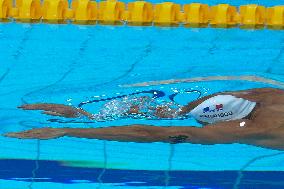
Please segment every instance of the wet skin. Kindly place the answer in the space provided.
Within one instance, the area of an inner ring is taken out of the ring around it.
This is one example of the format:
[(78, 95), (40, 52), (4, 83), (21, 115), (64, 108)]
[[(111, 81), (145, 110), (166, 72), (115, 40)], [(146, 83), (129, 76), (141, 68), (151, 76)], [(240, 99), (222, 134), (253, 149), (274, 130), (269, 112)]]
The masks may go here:
[[(256, 102), (257, 105), (249, 116), (243, 119), (231, 121), (227, 121), (210, 124), (199, 127), (190, 126), (186, 127), (182, 126), (171, 126), (161, 127), (149, 125), (142, 125), (136, 124), (124, 126), (115, 126), (104, 128), (46, 128), (34, 129), (22, 132), (7, 133), (5, 136), (25, 139), (49, 139), (67, 136), (74, 137), (91, 138), (106, 140), (141, 142), (156, 142), (179, 143), (185, 142), (189, 143), (209, 145), (214, 144), (226, 144), (237, 143), (246, 144), (280, 150), (284, 150), (284, 91), (272, 88), (263, 88), (240, 91), (219, 93), (204, 97), (183, 107), (180, 115), (185, 114), (205, 100), (219, 94), (229, 94), (241, 98)], [(58, 116), (71, 117), (86, 116), (92, 118), (91, 114), (81, 109), (63, 105), (51, 104), (32, 104), (19, 107), (26, 110), (44, 110), (44, 113)]]

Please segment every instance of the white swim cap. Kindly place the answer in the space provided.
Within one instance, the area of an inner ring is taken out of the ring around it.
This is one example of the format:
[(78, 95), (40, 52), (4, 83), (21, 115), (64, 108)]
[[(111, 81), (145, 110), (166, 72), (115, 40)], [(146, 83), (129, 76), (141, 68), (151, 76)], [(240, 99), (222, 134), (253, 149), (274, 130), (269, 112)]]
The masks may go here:
[(252, 111), (256, 104), (256, 102), (252, 102), (241, 98), (237, 98), (231, 95), (218, 95), (213, 97), (206, 100), (193, 109), (189, 114), (195, 118), (197, 120), (203, 122), (212, 123), (221, 121), (225, 121), (241, 119), (247, 116)]

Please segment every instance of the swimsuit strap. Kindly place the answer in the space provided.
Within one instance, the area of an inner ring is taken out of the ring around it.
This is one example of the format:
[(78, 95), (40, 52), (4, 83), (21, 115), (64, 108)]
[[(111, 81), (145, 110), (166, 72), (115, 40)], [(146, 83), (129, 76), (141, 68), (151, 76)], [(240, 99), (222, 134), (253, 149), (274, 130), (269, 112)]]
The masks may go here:
[(155, 90), (150, 90), (146, 91), (142, 91), (129, 94), (125, 95), (121, 95), (113, 97), (101, 99), (91, 100), (79, 103), (78, 106), (80, 109), (83, 105), (87, 104), (99, 102), (106, 101), (108, 101), (116, 99), (123, 98), (129, 96), (140, 94), (147, 93), (149, 93), (153, 95), (152, 98), (154, 99), (159, 98), (165, 96), (165, 93), (163, 91)]

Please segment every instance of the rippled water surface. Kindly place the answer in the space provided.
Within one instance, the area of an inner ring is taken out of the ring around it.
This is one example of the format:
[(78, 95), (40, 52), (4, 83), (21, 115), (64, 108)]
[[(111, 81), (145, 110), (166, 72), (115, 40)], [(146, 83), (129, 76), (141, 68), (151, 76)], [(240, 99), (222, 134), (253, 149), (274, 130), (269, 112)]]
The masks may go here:
[[(117, 126), (137, 123), (164, 126), (202, 126), (191, 117), (161, 120), (150, 116), (125, 117), (122, 112), (128, 108), (128, 103), (145, 96), (149, 98), (148, 105), (169, 104), (177, 107), (197, 98), (199, 94), (185, 92), (191, 90), (198, 90), (202, 96), (224, 91), (232, 91), (264, 87), (274, 87), (281, 88), (281, 84), (284, 80), (284, 35), (282, 31), (264, 30), (217, 29), (204, 28), (202, 29), (178, 28), (90, 26), (5, 23), (0, 25), (0, 121), (1, 125), (0, 134), (47, 126), (54, 127), (80, 127), (87, 128)], [(283, 188), (284, 152), (242, 144), (210, 145), (188, 144), (144, 143), (123, 142), (83, 139), (67, 137), (50, 140), (21, 140), (0, 136), (0, 188), (18, 189), (27, 188), (41, 189), (52, 188), (158, 188)], [(65, 119), (58, 117), (44, 115), (36, 111), (24, 111), (16, 108), (22, 104), (43, 102), (50, 103), (57, 103), (76, 106), (89, 101), (96, 101), (82, 105), (85, 109), (101, 116), (97, 121), (82, 119)], [(234, 80), (191, 82), (160, 85), (130, 87), (131, 84), (153, 81), (213, 77), (218, 76), (255, 76), (277, 81), (277, 83)], [(163, 97), (151, 101), (153, 94), (146, 91), (159, 91), (164, 93)], [(262, 1), (263, 5), (281, 4), (281, 1)], [(258, 2), (252, 1), (237, 1), (235, 5)], [(176, 93), (174, 105), (169, 96)], [(206, 3), (215, 4), (220, 2), (214, 1)]]

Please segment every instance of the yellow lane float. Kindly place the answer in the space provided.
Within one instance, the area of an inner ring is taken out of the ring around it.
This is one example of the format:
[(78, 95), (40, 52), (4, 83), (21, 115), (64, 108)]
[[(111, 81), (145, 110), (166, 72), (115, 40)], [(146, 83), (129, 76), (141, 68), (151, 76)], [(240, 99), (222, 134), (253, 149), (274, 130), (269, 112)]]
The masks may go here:
[(120, 25), (125, 24), (139, 26), (157, 25), (158, 26), (174, 26), (183, 25), (187, 27), (215, 27), (226, 28), (238, 26), (242, 28), (261, 28), (265, 27), (273, 29), (284, 29), (284, 5), (279, 5), (267, 8), (263, 6), (255, 4), (242, 5), (238, 7), (227, 4), (221, 4), (210, 6), (206, 4), (196, 3), (182, 5), (172, 2), (165, 2), (154, 4), (144, 1), (138, 1), (130, 2), (126, 4), (116, 0), (109, 0), (97, 2), (92, 0), (73, 0), (69, 8), (68, 0), (0, 0), (0, 21), (6, 22), (12, 19), (23, 22), (33, 22), (64, 23), (70, 21), (76, 24), (101, 24)]
[(102, 1), (99, 3), (98, 20), (100, 23), (105, 24), (122, 24), (123, 16), (125, 9), (125, 4), (122, 2), (117, 1), (113, 0), (109, 0), (107, 1)]
[(184, 22), (186, 25), (199, 27), (200, 26), (207, 26), (207, 25), (209, 21), (209, 7), (207, 4), (193, 3), (191, 4), (184, 5), (183, 10), (184, 8)]
[(98, 10), (97, 8), (97, 4), (95, 1), (85, 0), (74, 0), (71, 5), (74, 12), (73, 19), (74, 19), (74, 23), (85, 24), (91, 23), (96, 21), (97, 19)]
[(12, 10), (11, 14), (17, 21), (28, 22), (40, 21), (42, 14), (41, 4), (40, 0), (17, 0), (16, 3), (16, 7), (12, 8)]
[(181, 6), (178, 4), (177, 4), (170, 2), (165, 2), (163, 3), (157, 4), (155, 5), (154, 14), (154, 23), (155, 25), (166, 26), (171, 26), (178, 25), (180, 21), (180, 16)]
[(210, 24), (215, 27), (229, 27), (238, 24), (238, 17), (237, 8), (228, 4), (218, 4), (220, 5), (213, 6), (211, 7), (210, 16)]
[(151, 24), (153, 20), (153, 8), (152, 4), (144, 1), (135, 1), (137, 2), (132, 2), (128, 3), (128, 14), (126, 20), (130, 25), (151, 25)]
[(261, 26), (263, 26), (265, 23), (266, 8), (263, 6), (258, 5), (254, 4), (250, 4), (252, 5), (246, 5), (240, 6), (240, 24), (245, 28), (253, 28)]
[(66, 13), (68, 13), (68, 1), (66, 0), (45, 0), (43, 4), (42, 11), (42, 17), (43, 21), (53, 23), (59, 23), (64, 21), (65, 19), (66, 21)]
[(271, 7), (267, 8), (267, 23), (268, 27), (274, 28), (277, 29), (283, 29), (284, 25), (284, 6), (273, 6), (275, 7)]
[(7, 20), (9, 17), (11, 13), (12, 9), (12, 4), (13, 4), (12, 0), (0, 0), (0, 19), (3, 21)]

